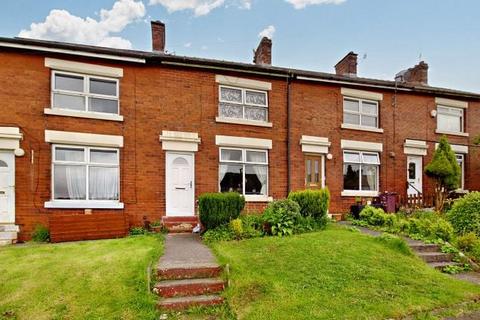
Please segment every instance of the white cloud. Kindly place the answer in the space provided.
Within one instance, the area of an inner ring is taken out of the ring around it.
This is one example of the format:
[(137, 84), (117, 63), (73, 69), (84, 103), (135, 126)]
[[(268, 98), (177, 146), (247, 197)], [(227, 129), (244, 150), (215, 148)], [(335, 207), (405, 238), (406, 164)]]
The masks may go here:
[(18, 36), (21, 37), (70, 42), (120, 48), (132, 48), (131, 41), (111, 34), (121, 32), (127, 25), (144, 17), (146, 12), (144, 4), (140, 1), (130, 0), (117, 0), (110, 10), (102, 9), (99, 14), (99, 21), (89, 17), (83, 18), (76, 16), (65, 10), (57, 9), (51, 10), (44, 22), (34, 23), (30, 24), (30, 29), (21, 31)]
[(220, 7), (232, 5), (236, 6), (242, 9), (251, 9), (252, 0), (150, 0), (149, 5), (161, 5), (165, 7), (168, 11), (170, 13), (178, 11), (189, 10), (193, 11), (195, 16), (201, 16), (209, 14), (213, 10)]
[(207, 50), (208, 48), (208, 46), (204, 45), (202, 45), (201, 48), (201, 50)]
[(347, 0), (284, 0), (287, 2), (293, 5), (295, 9), (302, 9), (309, 5), (313, 5), (332, 4), (336, 4), (334, 5), (340, 4), (345, 2)]
[(272, 25), (270, 25), (267, 27), (258, 34), (259, 37), (261, 38), (266, 37), (270, 39), (272, 39), (273, 36), (276, 30), (274, 26)]
[(190, 48), (192, 44), (191, 42), (188, 42), (184, 44), (185, 49), (186, 48)]

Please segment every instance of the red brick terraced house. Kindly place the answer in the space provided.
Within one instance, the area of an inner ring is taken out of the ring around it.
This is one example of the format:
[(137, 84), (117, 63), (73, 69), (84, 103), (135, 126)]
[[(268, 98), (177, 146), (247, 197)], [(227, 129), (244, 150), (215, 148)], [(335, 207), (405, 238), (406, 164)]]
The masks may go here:
[(351, 52), (336, 65), (334, 74), (275, 67), (271, 65), (271, 40), (263, 38), (256, 51), (253, 64), (185, 57), (165, 53), (165, 25), (152, 21), (153, 52), (145, 52), (18, 38), (0, 38), (0, 225), (0, 243), (29, 240), (36, 225), (48, 226), (53, 241), (106, 238), (124, 236), (130, 227), (143, 225), (146, 221), (191, 222), (195, 214), (197, 196), (205, 192), (237, 191), (245, 195), (248, 211), (259, 211), (274, 199), (285, 198), (291, 190), (328, 186), (332, 196), (330, 212), (337, 215), (347, 212), (357, 197), (371, 198), (385, 191), (395, 191), (401, 196), (430, 193), (433, 186), (422, 170), (429, 161), (441, 136), (447, 135), (462, 168), (461, 190), (480, 190), (480, 163), (479, 148), (473, 144), (474, 137), (480, 133), (480, 94), (428, 86), (428, 66), (423, 62), (398, 74), (393, 82), (357, 77), (357, 56)]

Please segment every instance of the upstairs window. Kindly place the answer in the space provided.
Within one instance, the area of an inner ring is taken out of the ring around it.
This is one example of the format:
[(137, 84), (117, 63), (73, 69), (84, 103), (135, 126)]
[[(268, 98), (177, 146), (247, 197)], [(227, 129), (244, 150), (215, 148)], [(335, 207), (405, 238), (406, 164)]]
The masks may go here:
[(266, 91), (262, 91), (235, 87), (223, 86), (219, 86), (219, 116), (223, 118), (237, 119), (250, 120), (262, 122), (268, 122), (268, 96)]
[(104, 113), (113, 114), (119, 114), (119, 89), (118, 80), (113, 78), (108, 78), (78, 74), (64, 72), (52, 71), (52, 108), (65, 109), (79, 111)]
[(437, 129), (443, 132), (462, 133), (464, 132), (464, 110), (461, 108), (442, 106), (438, 105), (437, 108)]
[(378, 191), (380, 158), (378, 153), (351, 151), (345, 151), (343, 156), (344, 162), (343, 170), (344, 184), (344, 190), (353, 191)]
[(258, 195), (267, 196), (268, 188), (268, 152), (264, 150), (257, 150), (230, 148), (220, 148), (219, 182), (221, 192), (237, 192), (244, 195)]
[(352, 98), (344, 98), (343, 105), (343, 123), (346, 124), (360, 127), (377, 128), (379, 127), (378, 114), (378, 102), (376, 101)]

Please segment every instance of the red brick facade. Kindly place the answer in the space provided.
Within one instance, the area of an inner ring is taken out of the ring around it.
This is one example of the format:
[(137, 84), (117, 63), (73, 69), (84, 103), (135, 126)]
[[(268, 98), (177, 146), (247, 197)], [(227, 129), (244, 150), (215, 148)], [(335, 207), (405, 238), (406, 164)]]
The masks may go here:
[[(326, 137), (331, 144), (328, 151), (332, 156), (332, 160), (325, 159), (326, 183), (332, 194), (331, 213), (346, 213), (355, 198), (340, 196), (343, 189), (343, 164), (341, 139), (382, 143), (379, 191), (395, 191), (402, 195), (406, 193), (406, 157), (403, 145), (406, 139), (426, 141), (429, 146), (427, 156), (423, 157), (424, 165), (430, 160), (440, 135), (435, 133), (436, 119), (431, 117), (431, 111), (436, 109), (435, 99), (443, 94), (370, 87), (366, 84), (328, 83), (296, 79), (287, 75), (283, 77), (255, 74), (232, 70), (228, 71), (177, 65), (168, 66), (153, 62), (143, 64), (94, 58), (83, 58), (70, 55), (5, 49), (0, 52), (0, 80), (3, 84), (0, 88), (0, 127), (19, 127), (23, 136), (21, 147), (25, 152), (24, 156), (15, 158), (16, 203), (16, 224), (20, 226), (19, 240), (28, 240), (36, 224), (49, 225), (56, 215), (65, 220), (65, 214), (85, 214), (84, 209), (47, 209), (43, 204), (51, 199), (51, 145), (45, 141), (45, 130), (52, 130), (124, 136), (124, 147), (120, 149), (120, 199), (125, 209), (91, 209), (93, 215), (101, 213), (103, 219), (111, 213), (122, 215), (127, 226), (142, 225), (145, 217), (151, 222), (165, 215), (165, 152), (159, 139), (162, 130), (196, 132), (201, 140), (195, 155), (195, 195), (218, 191), (219, 149), (215, 142), (215, 136), (220, 135), (268, 139), (272, 141), (272, 148), (269, 152), (269, 196), (277, 199), (287, 197), (289, 189), (296, 190), (305, 188), (305, 158), (300, 141), (302, 135)], [(44, 114), (44, 109), (50, 106), (51, 70), (45, 66), (45, 57), (123, 68), (123, 76), (120, 80), (120, 113), (124, 118), (124, 122), (50, 115)], [(273, 127), (267, 127), (217, 122), (219, 94), (216, 74), (271, 83), (272, 88), (268, 93), (268, 119)], [(342, 129), (343, 115), (343, 97), (341, 88), (348, 87), (384, 94), (379, 106), (381, 133)], [(480, 173), (479, 148), (472, 144), (473, 136), (480, 134), (480, 97), (455, 97), (450, 94), (448, 98), (468, 102), (465, 118), (465, 130), (470, 137), (449, 136), (449, 142), (470, 147), (465, 157), (465, 190), (480, 190), (480, 181), (476, 178)], [(266, 203), (248, 203), (247, 210), (261, 210)], [(423, 191), (427, 194), (431, 189), (428, 179), (424, 176)]]

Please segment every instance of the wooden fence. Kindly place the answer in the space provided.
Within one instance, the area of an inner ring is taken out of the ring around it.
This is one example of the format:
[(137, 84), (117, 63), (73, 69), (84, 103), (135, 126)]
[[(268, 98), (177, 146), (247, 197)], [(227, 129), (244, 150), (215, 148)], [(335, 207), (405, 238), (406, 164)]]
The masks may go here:
[(402, 196), (399, 197), (399, 202), (400, 206), (409, 209), (418, 209), (432, 207), (434, 206), (434, 195), (416, 194), (416, 195), (412, 195)]

